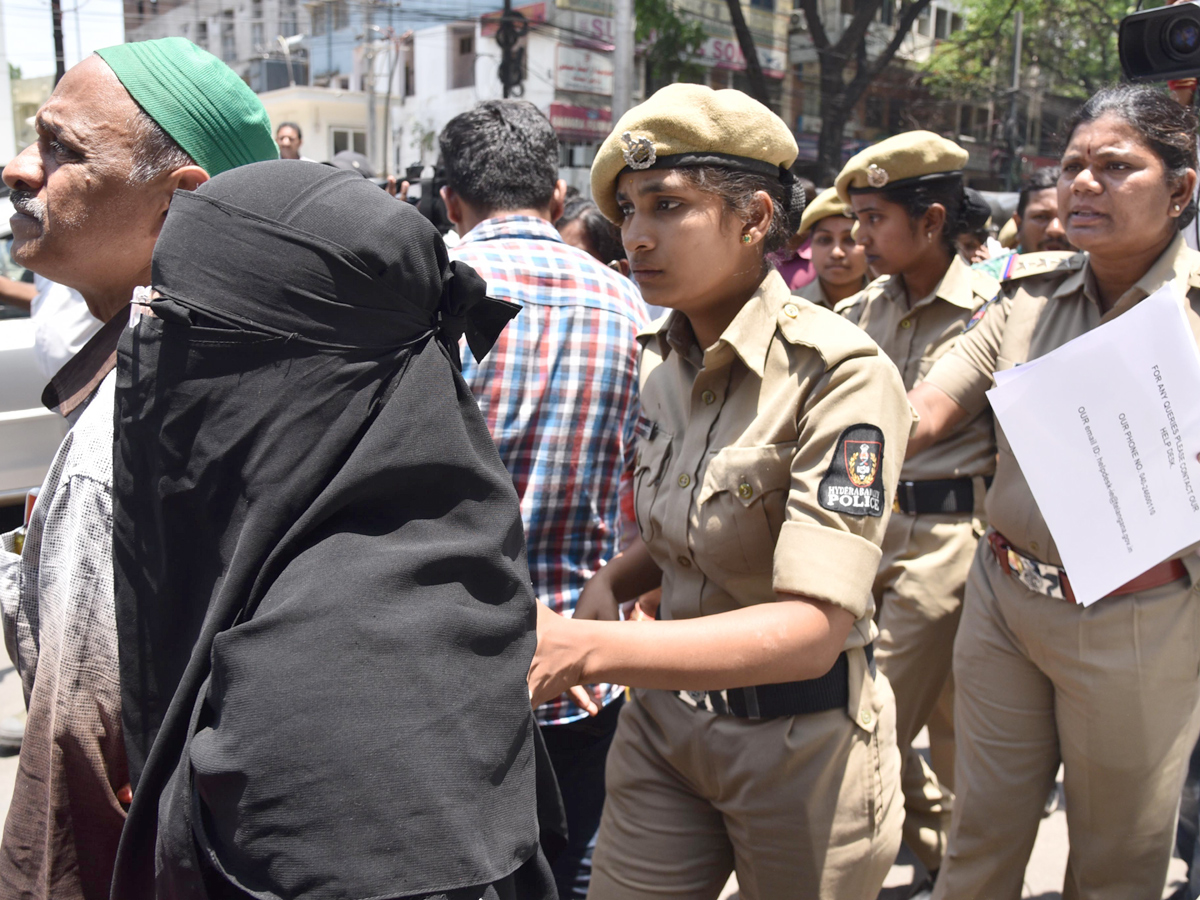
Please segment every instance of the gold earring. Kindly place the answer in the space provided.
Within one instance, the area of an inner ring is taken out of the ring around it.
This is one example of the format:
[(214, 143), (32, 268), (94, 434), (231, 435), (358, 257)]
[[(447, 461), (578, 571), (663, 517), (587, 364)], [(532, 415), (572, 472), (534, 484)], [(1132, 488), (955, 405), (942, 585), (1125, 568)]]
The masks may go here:
[(751, 243), (752, 239), (752, 236), (748, 234), (743, 234), (741, 238), (742, 243), (747, 244)]

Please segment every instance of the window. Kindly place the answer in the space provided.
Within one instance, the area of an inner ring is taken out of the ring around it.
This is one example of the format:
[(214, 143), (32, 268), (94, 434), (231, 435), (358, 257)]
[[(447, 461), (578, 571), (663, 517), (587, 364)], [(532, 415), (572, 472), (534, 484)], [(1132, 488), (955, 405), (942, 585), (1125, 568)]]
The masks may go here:
[(405, 61), (404, 70), (404, 97), (410, 97), (415, 96), (415, 75), (413, 63), (410, 55)]
[(367, 146), (366, 137), (366, 132), (362, 130), (346, 128), (331, 128), (332, 155), (349, 150), (366, 155)]
[(915, 26), (917, 34), (926, 37), (930, 37), (930, 26), (931, 22), (928, 9), (927, 9), (919, 15)]
[(237, 57), (234, 15), (234, 10), (226, 10), (222, 13), (221, 28), (221, 58), (226, 62), (236, 61)]
[(349, 27), (349, 7), (345, 0), (334, 0), (331, 4), (332, 10), (333, 27), (335, 31)]
[(196, 30), (196, 44), (202, 48), (207, 49), (208, 45), (208, 26), (207, 22), (198, 22)]
[(944, 39), (948, 36), (950, 15), (947, 10), (937, 7), (936, 12), (934, 37), (939, 40)]
[(450, 35), (451, 63), (450, 82), (450, 89), (470, 87), (475, 86), (475, 61), (474, 32), (465, 33), (461, 31), (453, 31)]
[(298, 20), (296, 0), (286, 0), (281, 4), (280, 15), (280, 23), (279, 27), (280, 33), (286, 37), (293, 36), (300, 32)]
[(775, 12), (775, 0), (750, 0), (750, 6), (753, 8), (762, 9), (771, 12)]
[(964, 29), (965, 25), (963, 17), (956, 13), (951, 15), (950, 29), (951, 33), (955, 33)]
[(262, 0), (253, 0), (251, 7), (251, 41), (254, 49), (257, 50), (264, 44), (264, 34), (265, 30), (263, 18), (263, 7)]
[(879, 11), (879, 21), (883, 24), (889, 26), (894, 26), (895, 8), (892, 0), (884, 0)]
[(327, 32), (327, 25), (326, 8), (323, 4), (310, 7), (311, 25), (311, 32), (313, 36), (324, 36)]

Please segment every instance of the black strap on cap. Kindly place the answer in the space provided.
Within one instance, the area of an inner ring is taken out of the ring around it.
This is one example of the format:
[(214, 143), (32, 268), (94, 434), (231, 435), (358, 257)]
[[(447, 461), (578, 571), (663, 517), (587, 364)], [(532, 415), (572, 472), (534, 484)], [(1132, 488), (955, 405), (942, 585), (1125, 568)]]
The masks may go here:
[(890, 182), (878, 188), (869, 186), (865, 187), (850, 186), (847, 191), (851, 194), (874, 193), (885, 193), (896, 189), (914, 186), (924, 183), (935, 182), (953, 179), (961, 179), (963, 174), (962, 170), (952, 170), (954, 171), (931, 173)]
[(688, 152), (655, 157), (655, 161), (644, 169), (663, 169), (708, 166), (720, 167), (757, 174), (770, 178), (778, 178), (785, 187), (785, 212), (790, 234), (798, 230), (806, 206), (807, 198), (803, 186), (786, 166), (772, 164), (758, 159), (717, 152)]

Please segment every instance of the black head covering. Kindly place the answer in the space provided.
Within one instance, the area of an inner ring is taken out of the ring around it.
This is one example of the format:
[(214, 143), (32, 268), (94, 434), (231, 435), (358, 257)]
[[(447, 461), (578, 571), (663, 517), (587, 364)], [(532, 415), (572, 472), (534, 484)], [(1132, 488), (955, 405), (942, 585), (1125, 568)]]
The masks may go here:
[(442, 238), (419, 213), (355, 174), (315, 164), (276, 161), (232, 169), (191, 193), (176, 193), (154, 253), (152, 312), (124, 334), (119, 348), (114, 473), (114, 549), (123, 710), (135, 794), (118, 856), (113, 897), (374, 898), (420, 896), (470, 888), (461, 896), (553, 896), (538, 848), (534, 763), (536, 730), (524, 681), (534, 648), (534, 606), (516, 493), (458, 368), (457, 340), (465, 332), (476, 357), (486, 352), (517, 307), (484, 297), (484, 282), (468, 267), (448, 261)]

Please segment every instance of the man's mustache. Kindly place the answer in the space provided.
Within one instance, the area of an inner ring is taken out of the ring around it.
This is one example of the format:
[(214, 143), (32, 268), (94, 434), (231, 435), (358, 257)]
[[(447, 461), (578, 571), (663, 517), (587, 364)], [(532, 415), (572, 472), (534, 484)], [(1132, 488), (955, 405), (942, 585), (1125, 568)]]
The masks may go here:
[(15, 210), (36, 219), (41, 224), (45, 223), (46, 205), (31, 192), (22, 190), (13, 190), (10, 195), (11, 203)]

